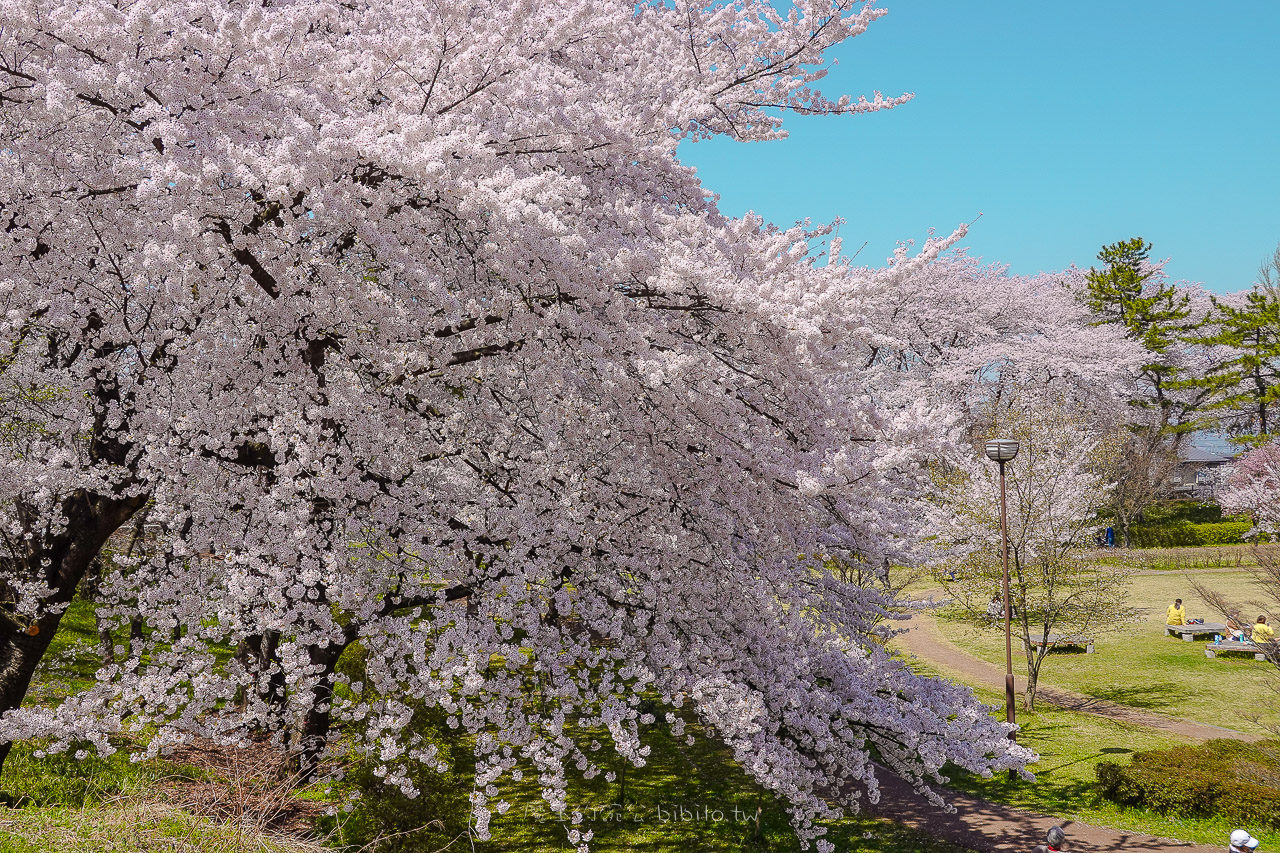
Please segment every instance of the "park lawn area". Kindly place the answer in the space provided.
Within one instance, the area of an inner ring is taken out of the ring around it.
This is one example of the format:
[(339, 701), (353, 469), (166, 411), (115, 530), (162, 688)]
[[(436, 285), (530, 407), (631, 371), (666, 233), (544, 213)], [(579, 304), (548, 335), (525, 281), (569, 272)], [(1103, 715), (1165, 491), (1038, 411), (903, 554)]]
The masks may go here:
[(1280, 553), (1280, 547), (1273, 543), (1260, 545), (1250, 544), (1234, 544), (1214, 546), (1190, 546), (1162, 548), (1121, 549), (1099, 552), (1099, 560), (1114, 562), (1122, 560), (1140, 569), (1167, 571), (1178, 571), (1215, 568), (1244, 568), (1257, 566), (1259, 548), (1275, 555)]
[(102, 665), (93, 603), (76, 598), (71, 603), (62, 618), (57, 632), (37, 670), (24, 704), (56, 704), (71, 693), (87, 689), (93, 685), (95, 672)]
[[(44, 853), (48, 850), (126, 853), (169, 851), (189, 853), (313, 853), (326, 849), (343, 849), (336, 834), (324, 845), (275, 834), (229, 820), (192, 815), (153, 790), (158, 783), (179, 777), (208, 782), (209, 776), (198, 769), (154, 761), (130, 763), (122, 752), (107, 759), (90, 758), (78, 762), (66, 755), (38, 758), (30, 745), (20, 744), (7, 764), (0, 786), (11, 797), (27, 795), (33, 802), (20, 808), (0, 808), (0, 853)], [(700, 736), (690, 745), (654, 725), (644, 737), (653, 750), (644, 769), (629, 769), (624, 803), (619, 781), (571, 782), (570, 805), (584, 813), (579, 829), (594, 831), (592, 851), (761, 851), (799, 851), (783, 806), (753, 783), (732, 761), (726, 749)], [(570, 827), (553, 815), (537, 791), (534, 772), (526, 771), (524, 782), (504, 785), (503, 794), (512, 804), (506, 815), (493, 815), (493, 841), (469, 844), (465, 836), (457, 842), (466, 849), (510, 853), (532, 850), (572, 850), (565, 837)], [(850, 817), (829, 825), (829, 836), (839, 850), (864, 853), (967, 853), (962, 849), (887, 821)], [(340, 807), (344, 799), (342, 784), (316, 787), (299, 796)], [(420, 801), (423, 824), (436, 814), (429, 795)], [(431, 833), (422, 849), (440, 849), (450, 840)], [(405, 833), (409, 847), (388, 849), (420, 850), (412, 833)], [(466, 789), (441, 793), (448, 798), (466, 798)], [(391, 804), (392, 811), (405, 807), (403, 802)], [(760, 807), (759, 829), (754, 821)]]
[[(1041, 760), (1031, 768), (1036, 781), (1010, 780), (1004, 774), (988, 780), (961, 774), (953, 779), (952, 787), (990, 800), (1085, 823), (1210, 845), (1222, 845), (1234, 826), (1223, 819), (1181, 818), (1144, 809), (1123, 807), (1103, 798), (1094, 787), (1094, 768), (1101, 760), (1125, 764), (1133, 752), (1174, 746), (1183, 740), (1154, 730), (1077, 712), (1042, 707), (1032, 714), (1019, 708), (1019, 741), (1037, 751)], [(1280, 846), (1280, 831), (1252, 828), (1265, 850)], [(979, 691), (981, 701), (999, 708), (999, 716), (1003, 716), (1003, 693)]]
[(0, 810), (0, 853), (89, 853), (146, 851), (150, 853), (308, 853), (320, 853), (325, 849), (319, 845), (290, 839), (274, 838), (238, 824), (213, 822), (161, 803), (145, 800), (123, 800), (107, 806), (73, 809), (54, 807)]
[[(1140, 620), (1114, 633), (1097, 633), (1094, 655), (1068, 651), (1053, 651), (1042, 664), (1039, 683), (1173, 717), (1258, 734), (1266, 734), (1265, 724), (1280, 727), (1280, 702), (1272, 686), (1278, 671), (1271, 664), (1237, 656), (1205, 657), (1205, 641), (1185, 642), (1164, 632), (1165, 608), (1176, 598), (1183, 598), (1189, 617), (1221, 621), (1195, 594), (1184, 573), (1162, 572), (1132, 576), (1129, 591), (1131, 603), (1141, 609)], [(961, 649), (1004, 669), (1004, 631), (979, 628), (942, 610), (936, 616), (940, 630), (947, 639)], [(1237, 600), (1258, 602), (1262, 598), (1248, 571), (1200, 572), (1193, 577)], [(1025, 676), (1026, 662), (1015, 635), (1014, 671)]]
[[(602, 776), (591, 782), (571, 782), (571, 802), (585, 814), (582, 828), (594, 831), (591, 849), (603, 853), (667, 853), (671, 851), (799, 851), (781, 803), (760, 789), (733, 762), (726, 748), (700, 735), (691, 744), (670, 735), (664, 726), (648, 726), (643, 739), (653, 750), (644, 769), (628, 768), (625, 802), (620, 805), (620, 782), (605, 783)], [(566, 827), (550, 815), (527, 773), (518, 800), (506, 817), (494, 817), (495, 843), (475, 848), (511, 852), (563, 849)], [(829, 824), (828, 838), (841, 853), (897, 852), (948, 853), (961, 849), (898, 824), (854, 816)], [(616, 771), (622, 768), (622, 759), (614, 758), (608, 764)], [(757, 806), (762, 810), (758, 834), (754, 822)], [(692, 724), (687, 731), (699, 731)]]
[[(949, 788), (999, 803), (1072, 821), (1209, 845), (1220, 845), (1234, 827), (1220, 819), (1180, 818), (1144, 809), (1120, 806), (1101, 797), (1094, 786), (1096, 765), (1103, 760), (1124, 764), (1134, 752), (1171, 747), (1185, 741), (1171, 734), (1095, 716), (1041, 705), (1034, 713), (1018, 709), (1019, 742), (1038, 752), (1039, 762), (1027, 768), (1036, 776), (1033, 782), (1000, 774), (988, 780), (952, 769)], [(1004, 693), (975, 687), (975, 696), (991, 709), (993, 716), (1004, 718)], [(916, 661), (911, 667), (918, 672), (964, 683), (959, 674), (931, 663)], [(1263, 848), (1280, 847), (1280, 831), (1259, 828), (1252, 830)]]

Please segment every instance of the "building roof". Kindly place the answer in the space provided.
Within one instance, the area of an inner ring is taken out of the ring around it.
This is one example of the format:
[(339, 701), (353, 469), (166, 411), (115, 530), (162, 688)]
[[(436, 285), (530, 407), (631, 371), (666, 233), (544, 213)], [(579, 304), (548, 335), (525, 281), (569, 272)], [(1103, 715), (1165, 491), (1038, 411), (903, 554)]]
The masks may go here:
[(1179, 450), (1179, 460), (1182, 462), (1200, 464), (1223, 464), (1233, 461), (1234, 455), (1225, 454), (1217, 450), (1208, 449), (1189, 444)]

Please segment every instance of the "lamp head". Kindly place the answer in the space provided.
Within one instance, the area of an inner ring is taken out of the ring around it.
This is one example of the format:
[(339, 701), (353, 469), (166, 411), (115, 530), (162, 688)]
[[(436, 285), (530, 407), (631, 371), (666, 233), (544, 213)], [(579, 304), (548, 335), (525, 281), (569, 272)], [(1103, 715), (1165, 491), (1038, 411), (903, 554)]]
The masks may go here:
[(1013, 460), (1019, 452), (1019, 444), (1017, 440), (1000, 438), (987, 441), (985, 445), (985, 450), (987, 457), (994, 461), (1003, 463)]

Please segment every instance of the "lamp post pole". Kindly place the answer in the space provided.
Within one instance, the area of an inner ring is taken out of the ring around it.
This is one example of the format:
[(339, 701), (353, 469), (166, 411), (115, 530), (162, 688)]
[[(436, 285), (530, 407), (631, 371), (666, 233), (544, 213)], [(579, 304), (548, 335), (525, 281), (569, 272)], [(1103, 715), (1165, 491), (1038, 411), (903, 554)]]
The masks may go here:
[[(1014, 677), (1012, 667), (1010, 578), (1008, 554), (1007, 509), (1005, 467), (1007, 463), (1015, 458), (1019, 450), (1019, 442), (1008, 439), (994, 439), (985, 444), (986, 455), (999, 465), (1001, 509), (1001, 539), (1002, 549), (1004, 616), (1006, 647), (1006, 673), (1005, 677), (1006, 721), (1011, 724), (1016, 723)], [(1010, 740), (1016, 739), (1015, 734), (1011, 731)]]

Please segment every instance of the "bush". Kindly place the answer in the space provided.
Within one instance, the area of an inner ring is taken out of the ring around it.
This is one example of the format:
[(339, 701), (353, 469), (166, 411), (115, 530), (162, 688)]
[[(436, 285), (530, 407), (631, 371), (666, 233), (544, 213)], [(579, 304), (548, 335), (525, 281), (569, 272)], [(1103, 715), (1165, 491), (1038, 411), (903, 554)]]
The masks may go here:
[(1231, 740), (1214, 740), (1203, 744), (1135, 753), (1128, 765), (1100, 762), (1095, 769), (1099, 789), (1104, 797), (1122, 805), (1145, 807), (1158, 812), (1182, 816), (1219, 817), (1238, 823), (1280, 828), (1280, 742), (1274, 741), (1252, 744)]
[(1140, 548), (1167, 547), (1211, 546), (1242, 543), (1244, 534), (1253, 527), (1249, 521), (1227, 521), (1208, 523), (1195, 523), (1182, 520), (1164, 522), (1135, 524), (1130, 529), (1130, 538), (1133, 545)]

